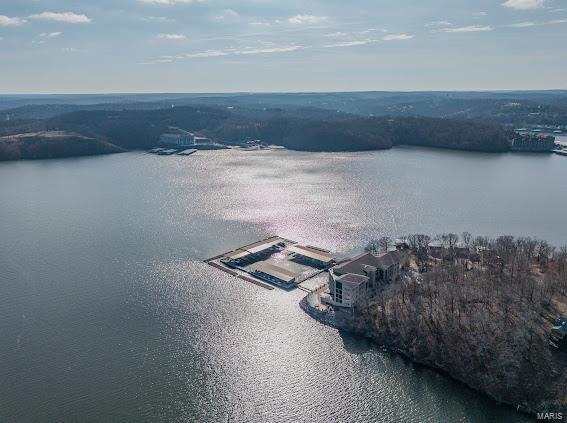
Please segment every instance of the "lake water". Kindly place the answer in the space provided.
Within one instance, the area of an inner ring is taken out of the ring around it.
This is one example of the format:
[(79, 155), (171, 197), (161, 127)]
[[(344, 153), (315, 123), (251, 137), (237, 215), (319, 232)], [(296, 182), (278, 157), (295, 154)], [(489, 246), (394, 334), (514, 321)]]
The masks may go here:
[(200, 152), (190, 157), (161, 157), (137, 152), (88, 158), (0, 164), (0, 422), (70, 421), (323, 422), (337, 421), (494, 422), (519, 421), (526, 419), (438, 373), (411, 364), (364, 339), (320, 325), (298, 309), (303, 292), (268, 291), (225, 274), (201, 262), (205, 258), (273, 234), (348, 254), (359, 251), (369, 239), (385, 235), (469, 231), (475, 234), (538, 236), (557, 244), (567, 244), (567, 158), (554, 155), (465, 153), (412, 148), (398, 148), (387, 151), (340, 154), (321, 154), (280, 151), (239, 152), (235, 151)]

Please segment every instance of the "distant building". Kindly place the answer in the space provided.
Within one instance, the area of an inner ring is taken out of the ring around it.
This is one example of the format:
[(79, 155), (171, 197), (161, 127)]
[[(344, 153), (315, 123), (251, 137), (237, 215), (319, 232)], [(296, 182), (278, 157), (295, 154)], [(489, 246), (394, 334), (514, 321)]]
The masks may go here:
[(398, 279), (402, 268), (407, 264), (408, 256), (406, 252), (402, 251), (390, 251), (379, 255), (375, 255), (371, 253), (365, 253), (340, 264), (332, 268), (329, 272), (329, 289), (331, 298), (330, 305), (346, 307), (354, 307), (362, 301), (375, 295), (377, 291), (386, 285)]
[(173, 127), (169, 127), (167, 131), (161, 134), (159, 142), (162, 144), (170, 145), (187, 146), (202, 145), (211, 144), (211, 140), (208, 138), (202, 136), (198, 136), (191, 132), (186, 131), (179, 128)]
[(436, 240), (437, 241), (431, 241), (428, 245), (429, 255), (435, 258), (441, 259), (443, 258), (444, 250), (443, 246), (441, 242)]
[(211, 142), (212, 141), (208, 138), (199, 136), (195, 136), (193, 137), (194, 141), (194, 144), (197, 145), (210, 144)]
[(433, 241), (428, 244), (429, 255), (437, 259), (445, 259), (445, 260), (457, 258), (468, 258), (470, 255), (470, 248), (462, 243), (457, 243), (456, 245), (449, 247), (445, 247), (441, 241)]
[(190, 133), (185, 133), (172, 131), (168, 131), (168, 132), (161, 134), (159, 142), (162, 144), (171, 145), (186, 146), (190, 146), (195, 145), (194, 139), (194, 135)]
[[(511, 142), (511, 149), (514, 151), (537, 152), (548, 152), (552, 151), (555, 147), (555, 137), (547, 135), (543, 135), (539, 134), (538, 135), (530, 134), (516, 134)], [(534, 130), (535, 132), (540, 130)]]

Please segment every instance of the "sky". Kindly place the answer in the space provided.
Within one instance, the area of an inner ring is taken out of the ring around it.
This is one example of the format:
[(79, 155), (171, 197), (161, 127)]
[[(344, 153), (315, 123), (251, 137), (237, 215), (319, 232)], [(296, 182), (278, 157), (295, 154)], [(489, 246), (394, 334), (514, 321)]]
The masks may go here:
[(0, 0), (0, 93), (250, 92), (372, 91), (567, 89), (567, 0), (302, 0)]

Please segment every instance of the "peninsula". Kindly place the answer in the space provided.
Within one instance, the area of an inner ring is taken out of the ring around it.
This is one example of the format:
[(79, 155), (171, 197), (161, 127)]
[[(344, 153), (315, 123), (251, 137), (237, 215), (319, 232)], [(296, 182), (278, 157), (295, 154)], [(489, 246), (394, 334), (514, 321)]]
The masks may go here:
[(397, 241), (394, 249), (387, 238), (368, 244), (365, 254), (340, 262), (329, 270), (329, 284), (305, 297), (301, 303), (303, 310), (323, 323), (366, 336), (417, 363), (438, 369), (474, 389), (485, 393), (496, 400), (528, 413), (554, 413), (567, 411), (567, 317), (567, 246), (557, 250), (544, 241), (506, 236), (491, 239), (480, 237), (474, 239), (466, 232), (460, 241), (456, 234), (445, 234), (434, 238), (424, 235), (411, 235)]

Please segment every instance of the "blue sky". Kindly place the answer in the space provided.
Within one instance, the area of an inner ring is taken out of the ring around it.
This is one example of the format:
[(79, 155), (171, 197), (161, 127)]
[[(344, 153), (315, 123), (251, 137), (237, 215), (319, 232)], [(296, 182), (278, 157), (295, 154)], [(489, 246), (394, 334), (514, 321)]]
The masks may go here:
[(567, 88), (567, 0), (430, 0), (426, 1), (408, 0), (320, 0), (310, 1), (288, 0), (1, 0), (0, 5), (0, 93), (149, 92), (220, 92), (402, 90), (470, 90)]

